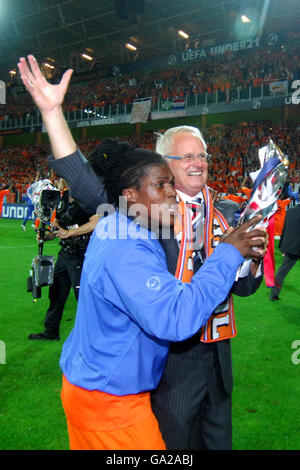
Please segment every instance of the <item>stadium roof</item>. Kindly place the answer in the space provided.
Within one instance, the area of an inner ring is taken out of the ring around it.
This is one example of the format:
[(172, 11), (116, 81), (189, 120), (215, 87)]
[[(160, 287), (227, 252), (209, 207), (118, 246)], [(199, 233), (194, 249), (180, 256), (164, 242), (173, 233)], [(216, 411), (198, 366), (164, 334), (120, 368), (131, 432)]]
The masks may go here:
[[(296, 30), (300, 24), (300, 0), (220, 0), (39, 0), (11, 0), (0, 4), (0, 79), (6, 80), (10, 70), (15, 69), (20, 56), (33, 53), (40, 62), (45, 62), (61, 70), (66, 67), (72, 67), (78, 71), (110, 66), (181, 51), (243, 38), (244, 34), (260, 35), (285, 29)], [(129, 42), (137, 47), (136, 51), (127, 50), (124, 45)], [(178, 35), (178, 29), (188, 33), (189, 38), (185, 39)], [(82, 52), (88, 53), (94, 60), (88, 61), (81, 57)], [(241, 22), (241, 13), (247, 16), (252, 22)]]

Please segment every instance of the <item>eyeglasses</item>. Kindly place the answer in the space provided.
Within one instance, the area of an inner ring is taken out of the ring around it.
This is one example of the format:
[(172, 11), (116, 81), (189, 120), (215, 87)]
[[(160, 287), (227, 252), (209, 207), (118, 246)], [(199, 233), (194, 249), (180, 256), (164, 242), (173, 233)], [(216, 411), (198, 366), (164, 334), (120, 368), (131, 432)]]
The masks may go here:
[(186, 163), (192, 162), (198, 159), (203, 162), (207, 162), (210, 160), (211, 156), (211, 155), (207, 153), (203, 153), (203, 154), (196, 155), (192, 154), (188, 154), (184, 156), (164, 156), (165, 158), (170, 159), (180, 160), (181, 162)]

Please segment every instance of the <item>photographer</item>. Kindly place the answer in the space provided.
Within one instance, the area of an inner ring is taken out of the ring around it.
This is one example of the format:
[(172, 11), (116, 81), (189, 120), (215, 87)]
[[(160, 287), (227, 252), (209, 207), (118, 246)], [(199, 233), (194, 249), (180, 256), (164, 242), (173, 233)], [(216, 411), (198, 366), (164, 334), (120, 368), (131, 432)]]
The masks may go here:
[[(47, 232), (44, 237), (44, 241), (48, 241), (56, 238), (61, 238), (59, 243), (61, 247), (54, 268), (54, 276), (53, 283), (49, 288), (49, 296), (50, 304), (45, 317), (44, 322), (45, 329), (43, 332), (29, 335), (29, 339), (42, 340), (59, 340), (59, 328), (65, 304), (72, 286), (76, 299), (78, 300), (81, 273), (84, 256), (89, 240), (91, 234), (96, 226), (99, 219), (99, 215), (84, 212), (77, 202), (69, 197), (69, 191), (65, 190), (56, 211), (56, 218), (53, 224), (54, 230)], [(36, 240), (40, 240), (39, 233)]]

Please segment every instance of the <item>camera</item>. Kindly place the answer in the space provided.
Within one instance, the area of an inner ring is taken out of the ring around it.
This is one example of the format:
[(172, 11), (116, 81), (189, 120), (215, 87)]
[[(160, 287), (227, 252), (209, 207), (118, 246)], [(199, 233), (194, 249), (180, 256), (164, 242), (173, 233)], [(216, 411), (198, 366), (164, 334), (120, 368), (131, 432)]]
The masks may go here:
[(51, 223), (51, 217), (53, 212), (57, 207), (60, 201), (60, 191), (48, 180), (42, 180), (32, 184), (28, 189), (27, 193), (33, 203), (36, 212), (41, 222), (39, 230), (38, 255), (33, 258), (30, 271), (30, 275), (27, 279), (27, 292), (32, 292), (33, 298), (36, 299), (41, 297), (41, 288), (53, 284), (55, 257), (43, 255), (43, 248), (45, 237), (46, 226)]
[(53, 211), (58, 205), (60, 201), (60, 191), (52, 184), (50, 180), (44, 179), (34, 183), (28, 188), (27, 193), (28, 197), (31, 199), (34, 206), (35, 211), (42, 223), (50, 223), (51, 217)]
[(54, 266), (55, 260), (54, 256), (36, 255), (33, 259), (31, 264), (30, 275), (27, 279), (27, 292), (32, 292), (33, 298), (36, 299), (41, 297), (41, 288), (45, 286), (53, 285), (54, 270)]
[(59, 192), (56, 188), (54, 189), (46, 189), (42, 190), (40, 197), (40, 205), (39, 212), (40, 220), (43, 222), (50, 222), (53, 211), (55, 210), (58, 205), (60, 201), (60, 190)]

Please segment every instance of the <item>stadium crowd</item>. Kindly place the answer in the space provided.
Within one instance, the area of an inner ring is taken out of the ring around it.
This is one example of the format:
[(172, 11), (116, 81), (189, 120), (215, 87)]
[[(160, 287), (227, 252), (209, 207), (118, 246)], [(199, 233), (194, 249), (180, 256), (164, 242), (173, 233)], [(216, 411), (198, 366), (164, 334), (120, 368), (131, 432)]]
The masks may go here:
[[(268, 142), (269, 137), (273, 140), (285, 154), (289, 156), (290, 163), (289, 168), (289, 182), (294, 191), (299, 191), (300, 173), (300, 126), (293, 122), (274, 126), (269, 120), (255, 123), (241, 124), (237, 126), (227, 125), (218, 125), (203, 129), (204, 135), (208, 144), (208, 150), (212, 155), (212, 160), (210, 165), (209, 186), (221, 194), (239, 194), (243, 185), (252, 185), (248, 178), (250, 172), (259, 169), (257, 150)], [(4, 147), (0, 149), (0, 183), (3, 188), (10, 186), (13, 194), (10, 201), (20, 201), (28, 186), (33, 182), (38, 170), (43, 177), (49, 177), (49, 168), (45, 157), (51, 152), (46, 144), (37, 146)], [(133, 145), (143, 148), (154, 149), (156, 138), (155, 132), (147, 131), (141, 135), (123, 136), (119, 139), (128, 141)], [(95, 146), (100, 143), (100, 139), (88, 138), (77, 143), (85, 155), (89, 155)]]
[[(189, 63), (181, 67), (172, 66), (164, 70), (148, 72), (136, 72), (132, 75), (128, 74), (109, 78), (99, 78), (83, 83), (75, 83), (71, 84), (66, 96), (64, 107), (65, 111), (77, 111), (83, 109), (101, 108), (101, 106), (132, 103), (134, 99), (147, 97), (151, 97), (154, 106), (158, 100), (164, 101), (180, 98), (187, 98), (196, 94), (211, 93), (217, 90), (222, 91), (231, 90), (231, 94), (249, 87), (260, 87), (273, 81), (282, 80), (293, 80), (300, 77), (300, 60), (298, 44), (289, 44), (289, 46), (266, 47), (261, 49), (248, 50), (247, 52), (228, 52), (222, 55), (210, 56), (200, 61)], [(34, 114), (35, 108), (29, 95), (23, 93), (8, 94), (6, 107), (0, 110), (0, 121), (6, 118), (29, 118)]]
[[(103, 78), (83, 83), (74, 83), (69, 86), (64, 105), (66, 111), (75, 111), (109, 105), (130, 103), (135, 99), (151, 95), (154, 104), (159, 100), (167, 100), (192, 96), (200, 93), (231, 90), (243, 90), (249, 86), (260, 87), (274, 80), (293, 80), (300, 77), (300, 62), (298, 43), (287, 46), (268, 47), (236, 53), (228, 52), (222, 55), (214, 55), (200, 61), (189, 63), (181, 67), (171, 67), (167, 69), (148, 73), (137, 72), (132, 75), (127, 75), (110, 78)], [(209, 185), (218, 192), (224, 194), (232, 194), (241, 193), (241, 187), (246, 184), (251, 185), (248, 175), (258, 168), (257, 149), (265, 144), (270, 137), (290, 158), (289, 180), (292, 190), (299, 190), (300, 158), (300, 129), (294, 122), (275, 126), (269, 121), (257, 123), (248, 123), (237, 126), (214, 126), (202, 130), (213, 158), (210, 167)], [(0, 148), (0, 189), (10, 188), (10, 193), (7, 197), (7, 202), (21, 202), (28, 186), (34, 181), (37, 170), (42, 175), (49, 176), (49, 169), (45, 158), (51, 149), (46, 145), (37, 145)], [(21, 93), (19, 88), (19, 93), (7, 93), (7, 105), (0, 107), (0, 120), (15, 118), (27, 118), (29, 123), (35, 109), (29, 93)], [(134, 135), (129, 137), (129, 141), (138, 147), (154, 149), (156, 136), (154, 132), (145, 132), (142, 136)], [(100, 139), (87, 139), (77, 143), (84, 154), (88, 156)], [(123, 136), (120, 140), (128, 140), (128, 136)]]

